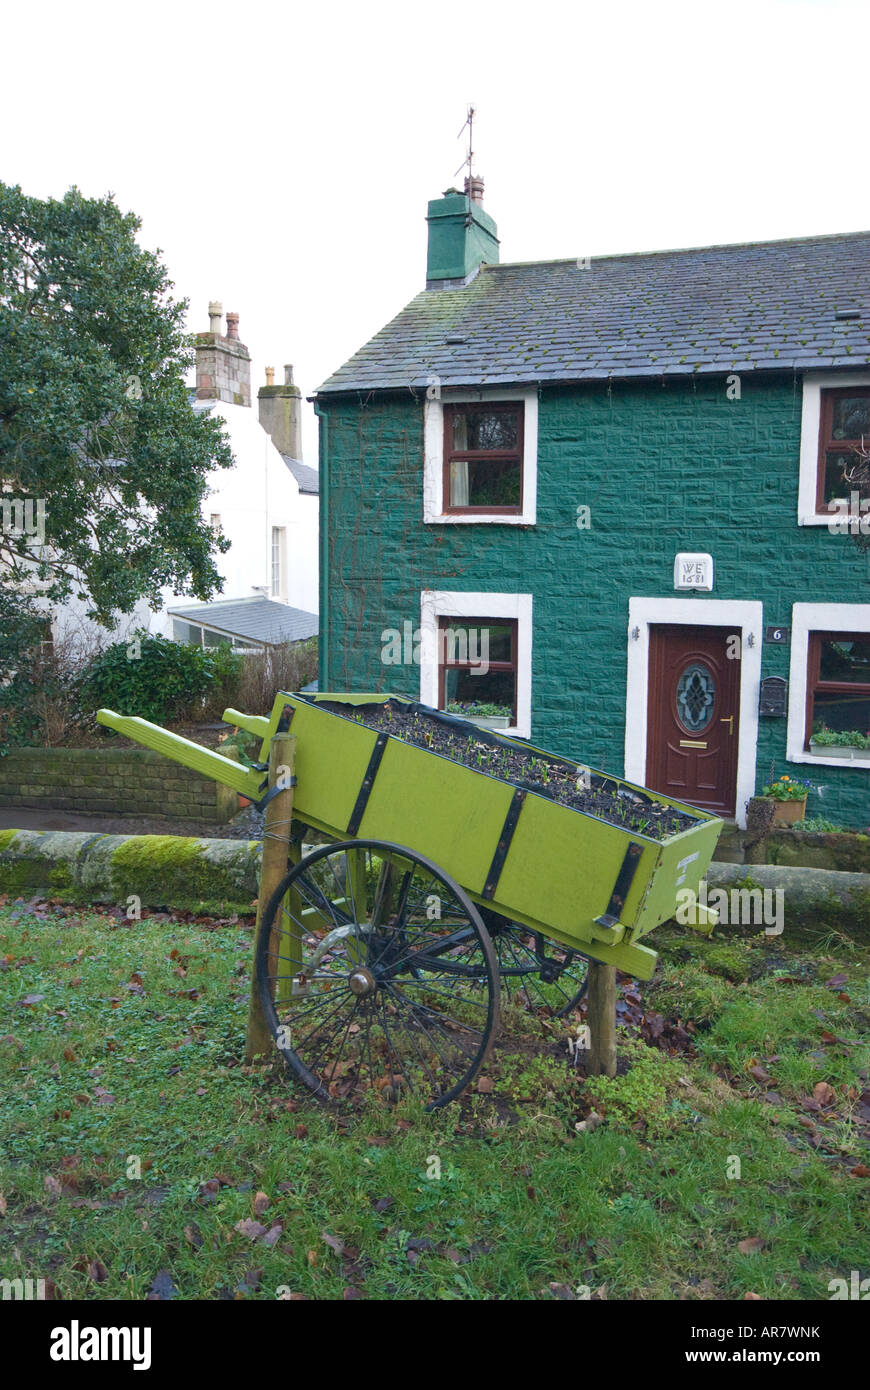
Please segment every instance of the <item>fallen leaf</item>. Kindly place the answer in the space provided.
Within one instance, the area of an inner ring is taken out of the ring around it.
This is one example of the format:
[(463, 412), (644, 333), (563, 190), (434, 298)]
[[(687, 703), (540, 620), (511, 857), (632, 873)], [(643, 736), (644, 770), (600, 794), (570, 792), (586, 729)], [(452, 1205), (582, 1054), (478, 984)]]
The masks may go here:
[(20, 1001), (21, 1005), (29, 1007), (34, 1005), (44, 999), (44, 994), (28, 994)]
[(363, 1298), (364, 1296), (362, 1292), (359, 1288), (352, 1286), (346, 1286), (343, 1291), (343, 1300), (346, 1301), (358, 1300)]
[(184, 1227), (184, 1237), (194, 1250), (201, 1248), (203, 1241), (202, 1235), (198, 1227), (194, 1222)]
[(567, 1285), (563, 1283), (554, 1282), (550, 1282), (548, 1287), (552, 1295), (557, 1299), (564, 1301), (577, 1301), (574, 1291)]
[(98, 1260), (91, 1260), (87, 1267), (87, 1275), (90, 1280), (97, 1283), (102, 1283), (106, 1281), (108, 1277), (108, 1272), (104, 1264)]
[(250, 1218), (247, 1218), (236, 1223), (234, 1229), (252, 1241), (259, 1238), (267, 1233), (268, 1228), (260, 1223)]
[(760, 1295), (756, 1293), (751, 1291), (747, 1291), (744, 1295), (744, 1301), (763, 1301)]
[(44, 1185), (46, 1190), (52, 1197), (56, 1198), (62, 1196), (62, 1186), (59, 1180), (52, 1175), (49, 1174), (44, 1177)]
[(764, 1239), (760, 1237), (751, 1237), (738, 1242), (738, 1251), (743, 1254), (753, 1254), (763, 1249), (766, 1243)]
[(345, 1254), (345, 1246), (343, 1241), (329, 1232), (324, 1230), (321, 1237), (322, 1239), (337, 1255), (342, 1256)]
[(858, 1177), (870, 1177), (870, 1167), (864, 1164), (859, 1164), (849, 1170), (851, 1175)]
[(835, 1103), (836, 1097), (836, 1093), (829, 1083), (823, 1081), (816, 1084), (813, 1089), (813, 1095), (817, 1103), (824, 1107), (830, 1107)]
[(252, 1206), (254, 1214), (258, 1216), (264, 1212), (271, 1200), (267, 1194), (262, 1191), (258, 1191), (253, 1200)]
[(477, 1092), (480, 1094), (490, 1094), (494, 1088), (494, 1083), (493, 1079), (487, 1076), (480, 1076), (477, 1082)]
[(165, 1270), (160, 1270), (154, 1279), (149, 1292), (146, 1296), (146, 1301), (167, 1301), (172, 1299), (177, 1292), (169, 1272)]

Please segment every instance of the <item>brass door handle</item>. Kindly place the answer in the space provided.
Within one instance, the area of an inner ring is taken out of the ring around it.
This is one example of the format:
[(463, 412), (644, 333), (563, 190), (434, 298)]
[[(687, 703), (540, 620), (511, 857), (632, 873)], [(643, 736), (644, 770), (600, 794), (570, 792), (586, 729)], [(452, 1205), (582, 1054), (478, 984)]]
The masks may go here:
[(726, 718), (724, 717), (720, 719), (720, 722), (727, 722), (729, 725), (729, 737), (733, 737), (733, 727), (734, 717), (733, 715)]

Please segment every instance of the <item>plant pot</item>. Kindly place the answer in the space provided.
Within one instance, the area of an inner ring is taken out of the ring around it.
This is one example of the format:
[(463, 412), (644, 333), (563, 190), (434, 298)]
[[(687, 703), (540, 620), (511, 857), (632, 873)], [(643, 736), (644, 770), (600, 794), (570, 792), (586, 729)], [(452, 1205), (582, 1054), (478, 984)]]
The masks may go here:
[(774, 800), (774, 811), (773, 824), (790, 826), (805, 819), (806, 797), (799, 800)]
[(865, 750), (856, 750), (850, 745), (821, 745), (815, 744), (811, 737), (810, 742), (810, 752), (818, 756), (831, 757), (843, 760), (851, 760), (853, 752), (862, 752)]
[(481, 728), (494, 730), (510, 728), (511, 721), (509, 716), (476, 716), (468, 718), (470, 722)]

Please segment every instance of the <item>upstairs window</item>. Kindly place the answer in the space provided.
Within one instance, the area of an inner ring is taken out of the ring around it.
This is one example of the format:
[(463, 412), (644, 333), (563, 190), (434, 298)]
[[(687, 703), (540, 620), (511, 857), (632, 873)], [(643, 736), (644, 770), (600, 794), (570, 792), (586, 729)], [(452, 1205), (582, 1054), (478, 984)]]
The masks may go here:
[(272, 527), (271, 534), (271, 595), (275, 598), (282, 598), (284, 589), (284, 543), (285, 535), (284, 528)]
[(806, 725), (806, 748), (811, 736), (823, 730), (838, 732), (857, 731), (865, 735), (870, 729), (870, 632), (815, 632), (809, 633), (808, 654), (808, 679)]
[(848, 502), (852, 488), (844, 477), (844, 470), (857, 463), (856, 450), (870, 443), (870, 386), (821, 390), (819, 454), (816, 507), (819, 514), (833, 510), (832, 504), (841, 500)]
[(444, 405), (444, 468), (443, 491), (445, 513), (484, 513), (490, 515), (520, 515), (523, 507), (523, 472), (524, 402), (496, 402)]

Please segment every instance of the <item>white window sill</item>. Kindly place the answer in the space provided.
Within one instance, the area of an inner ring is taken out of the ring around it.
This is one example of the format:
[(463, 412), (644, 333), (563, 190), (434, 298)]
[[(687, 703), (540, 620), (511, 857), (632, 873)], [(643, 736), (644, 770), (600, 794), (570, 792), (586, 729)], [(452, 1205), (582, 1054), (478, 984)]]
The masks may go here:
[(536, 524), (536, 518), (533, 513), (513, 514), (487, 514), (483, 513), (468, 515), (448, 513), (428, 516), (424, 518), (424, 524), (429, 525), (460, 524), (494, 524), (532, 526)]
[(870, 770), (870, 757), (860, 759), (852, 758), (824, 757), (804, 751), (799, 752), (788, 752), (786, 756), (788, 762), (795, 763), (843, 768), (847, 769)]

